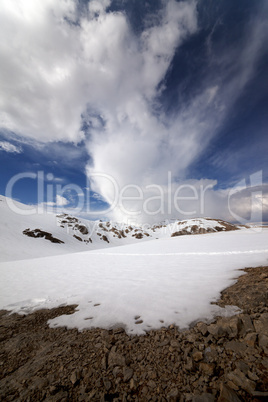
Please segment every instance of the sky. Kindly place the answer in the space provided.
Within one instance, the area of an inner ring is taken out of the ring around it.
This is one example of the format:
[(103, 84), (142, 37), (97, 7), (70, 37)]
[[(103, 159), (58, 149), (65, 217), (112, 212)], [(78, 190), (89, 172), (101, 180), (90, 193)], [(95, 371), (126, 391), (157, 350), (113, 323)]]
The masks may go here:
[(0, 11), (0, 192), (28, 204), (41, 204), (50, 208), (80, 208), (78, 212), (85, 217), (149, 223), (167, 219), (207, 216), (245, 223), (252, 221), (268, 221), (268, 173), (267, 164), (268, 142), (267, 130), (268, 124), (268, 3), (264, 0), (253, 1), (209, 0), (183, 1), (165, 0), (3, 0)]

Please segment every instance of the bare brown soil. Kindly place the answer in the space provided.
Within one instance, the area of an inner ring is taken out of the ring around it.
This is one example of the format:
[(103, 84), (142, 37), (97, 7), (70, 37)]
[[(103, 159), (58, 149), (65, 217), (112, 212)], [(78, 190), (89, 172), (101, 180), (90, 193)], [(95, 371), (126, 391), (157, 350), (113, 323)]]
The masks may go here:
[(223, 292), (219, 305), (238, 305), (244, 312), (231, 318), (218, 318), (211, 324), (200, 322), (190, 329), (182, 332), (174, 326), (151, 331), (143, 336), (129, 336), (120, 328), (112, 330), (97, 329), (80, 332), (64, 328), (50, 329), (47, 324), (47, 320), (62, 314), (72, 314), (76, 306), (68, 306), (50, 310), (40, 310), (25, 316), (15, 314), (9, 315), (5, 310), (0, 313), (0, 401), (183, 401), (207, 402), (263, 401), (268, 399), (268, 309), (267, 305), (268, 285), (268, 267), (246, 269), (246, 275), (240, 276), (237, 283)]

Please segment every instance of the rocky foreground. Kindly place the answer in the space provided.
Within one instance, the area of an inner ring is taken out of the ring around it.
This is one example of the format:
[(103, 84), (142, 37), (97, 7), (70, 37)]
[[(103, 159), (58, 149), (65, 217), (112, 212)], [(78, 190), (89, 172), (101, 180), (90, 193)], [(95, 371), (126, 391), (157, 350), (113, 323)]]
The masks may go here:
[(47, 324), (47, 320), (62, 314), (72, 314), (76, 306), (70, 306), (49, 310), (41, 310), (27, 316), (9, 315), (5, 311), (1, 311), (0, 322), (0, 400), (5, 401), (163, 401), (227, 402), (268, 400), (268, 307), (267, 303), (268, 275), (268, 267), (252, 268), (245, 269), (247, 274), (240, 277), (236, 284), (224, 291), (218, 304), (222, 306), (231, 304), (240, 307), (244, 312), (230, 318), (218, 318), (212, 323), (208, 324), (200, 322), (190, 329), (182, 332), (174, 326), (148, 332), (145, 336), (128, 336), (123, 329), (109, 330), (97, 329), (80, 332), (64, 328), (50, 329)]

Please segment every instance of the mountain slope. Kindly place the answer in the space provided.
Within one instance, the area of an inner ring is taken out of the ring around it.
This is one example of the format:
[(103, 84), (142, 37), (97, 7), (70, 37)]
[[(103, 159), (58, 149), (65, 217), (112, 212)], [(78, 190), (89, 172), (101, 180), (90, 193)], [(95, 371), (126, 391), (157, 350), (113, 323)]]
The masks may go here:
[(236, 226), (223, 221), (207, 218), (198, 218), (181, 221), (177, 220), (163, 222), (157, 225), (149, 226), (150, 225), (138, 226), (113, 222), (91, 221), (66, 214), (56, 214), (42, 212), (29, 215), (29, 206), (11, 200), (20, 213), (18, 213), (10, 208), (8, 199), (4, 196), (0, 196), (0, 240), (1, 248), (0, 261), (7, 261), (41, 257), (53, 255), (92, 250), (96, 249), (129, 244), (149, 240), (193, 234), (200, 234), (224, 231), (237, 230)]

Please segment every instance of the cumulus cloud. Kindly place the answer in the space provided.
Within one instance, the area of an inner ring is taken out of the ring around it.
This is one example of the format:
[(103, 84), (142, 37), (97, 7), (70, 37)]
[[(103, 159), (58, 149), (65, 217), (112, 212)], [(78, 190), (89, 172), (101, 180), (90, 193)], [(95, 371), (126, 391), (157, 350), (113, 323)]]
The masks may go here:
[(105, 210), (106, 216), (110, 219), (116, 219), (116, 221), (124, 221), (137, 224), (151, 224), (166, 220), (178, 219), (182, 220), (194, 217), (212, 217), (221, 219), (232, 222), (236, 222), (243, 225), (260, 222), (268, 220), (268, 206), (267, 201), (268, 187), (260, 182), (259, 186), (239, 187), (237, 185), (224, 189), (217, 189), (217, 181), (207, 179), (197, 180), (191, 179), (176, 183), (171, 181), (166, 185), (150, 185), (142, 187), (136, 186), (125, 187), (113, 193), (114, 198), (111, 202), (112, 210)]
[(56, 195), (56, 199), (57, 200), (53, 201), (42, 202), (38, 204), (38, 210), (40, 211), (44, 211), (47, 213), (62, 213), (60, 212), (68, 213), (68, 212), (72, 213), (72, 208), (68, 209), (68, 205), (70, 204), (70, 201), (65, 197), (58, 194)]
[(6, 141), (0, 141), (0, 151), (4, 151), (9, 153), (13, 153), (18, 154), (16, 153), (21, 153), (22, 151), (21, 147), (19, 147)]
[(56, 198), (56, 203), (54, 203), (58, 206), (64, 206), (70, 203), (69, 202), (65, 197), (64, 197), (60, 195), (57, 195)]
[[(172, 172), (172, 190), (174, 194), (178, 182), (186, 180), (188, 168), (203, 151), (217, 131), (236, 98), (249, 80), (268, 28), (264, 24), (252, 23), (243, 52), (238, 54), (231, 63), (224, 52), (215, 62), (222, 65), (223, 74), (217, 79), (206, 76), (202, 87), (196, 89), (195, 95), (169, 117), (162, 113), (158, 103), (158, 96), (164, 88), (164, 80), (176, 52), (187, 39), (198, 31), (197, 1), (166, 1), (151, 24), (138, 34), (134, 34), (126, 15), (122, 12), (111, 12), (109, 8), (113, 2), (109, 0), (91, 0), (82, 13), (78, 12), (75, 0), (31, 0), (27, 1), (3, 0), (0, 13), (0, 23), (6, 39), (0, 41), (0, 55), (2, 62), (2, 73), (0, 97), (0, 123), (1, 127), (40, 141), (71, 141), (77, 143), (83, 139), (91, 158), (87, 168), (92, 190), (99, 194), (109, 203), (113, 203), (115, 183), (120, 190), (129, 184), (139, 186), (148, 199), (156, 192), (145, 187), (151, 184), (160, 185), (165, 189), (168, 171)], [(112, 215), (117, 219), (127, 218), (120, 208), (115, 208)], [(128, 196), (137, 194), (137, 189), (128, 187)], [(140, 214), (140, 220), (148, 220), (148, 215)]]
[(162, 11), (160, 24), (149, 28), (138, 38), (133, 35), (125, 13), (105, 12), (111, 1), (92, 1), (88, 3), (88, 12), (81, 15), (77, 24), (78, 17), (75, 0), (60, 0), (56, 2), (51, 0), (22, 1), (4, 0), (1, 6), (0, 19), (3, 34), (0, 44), (1, 67), (2, 71), (0, 102), (1, 106), (0, 123), (2, 128), (12, 130), (25, 136), (45, 141), (60, 140), (78, 142), (84, 137), (80, 129), (82, 123), (81, 115), (88, 119), (93, 110), (100, 114), (104, 113), (107, 120), (117, 109), (117, 104), (121, 105), (130, 98), (125, 110), (118, 110), (116, 120), (124, 119), (129, 113), (135, 121), (132, 123), (139, 125), (139, 115), (145, 105), (149, 109), (142, 97), (154, 97), (157, 85), (164, 77), (176, 48), (186, 36), (194, 32), (197, 26), (195, 2), (180, 3), (170, 0)]

